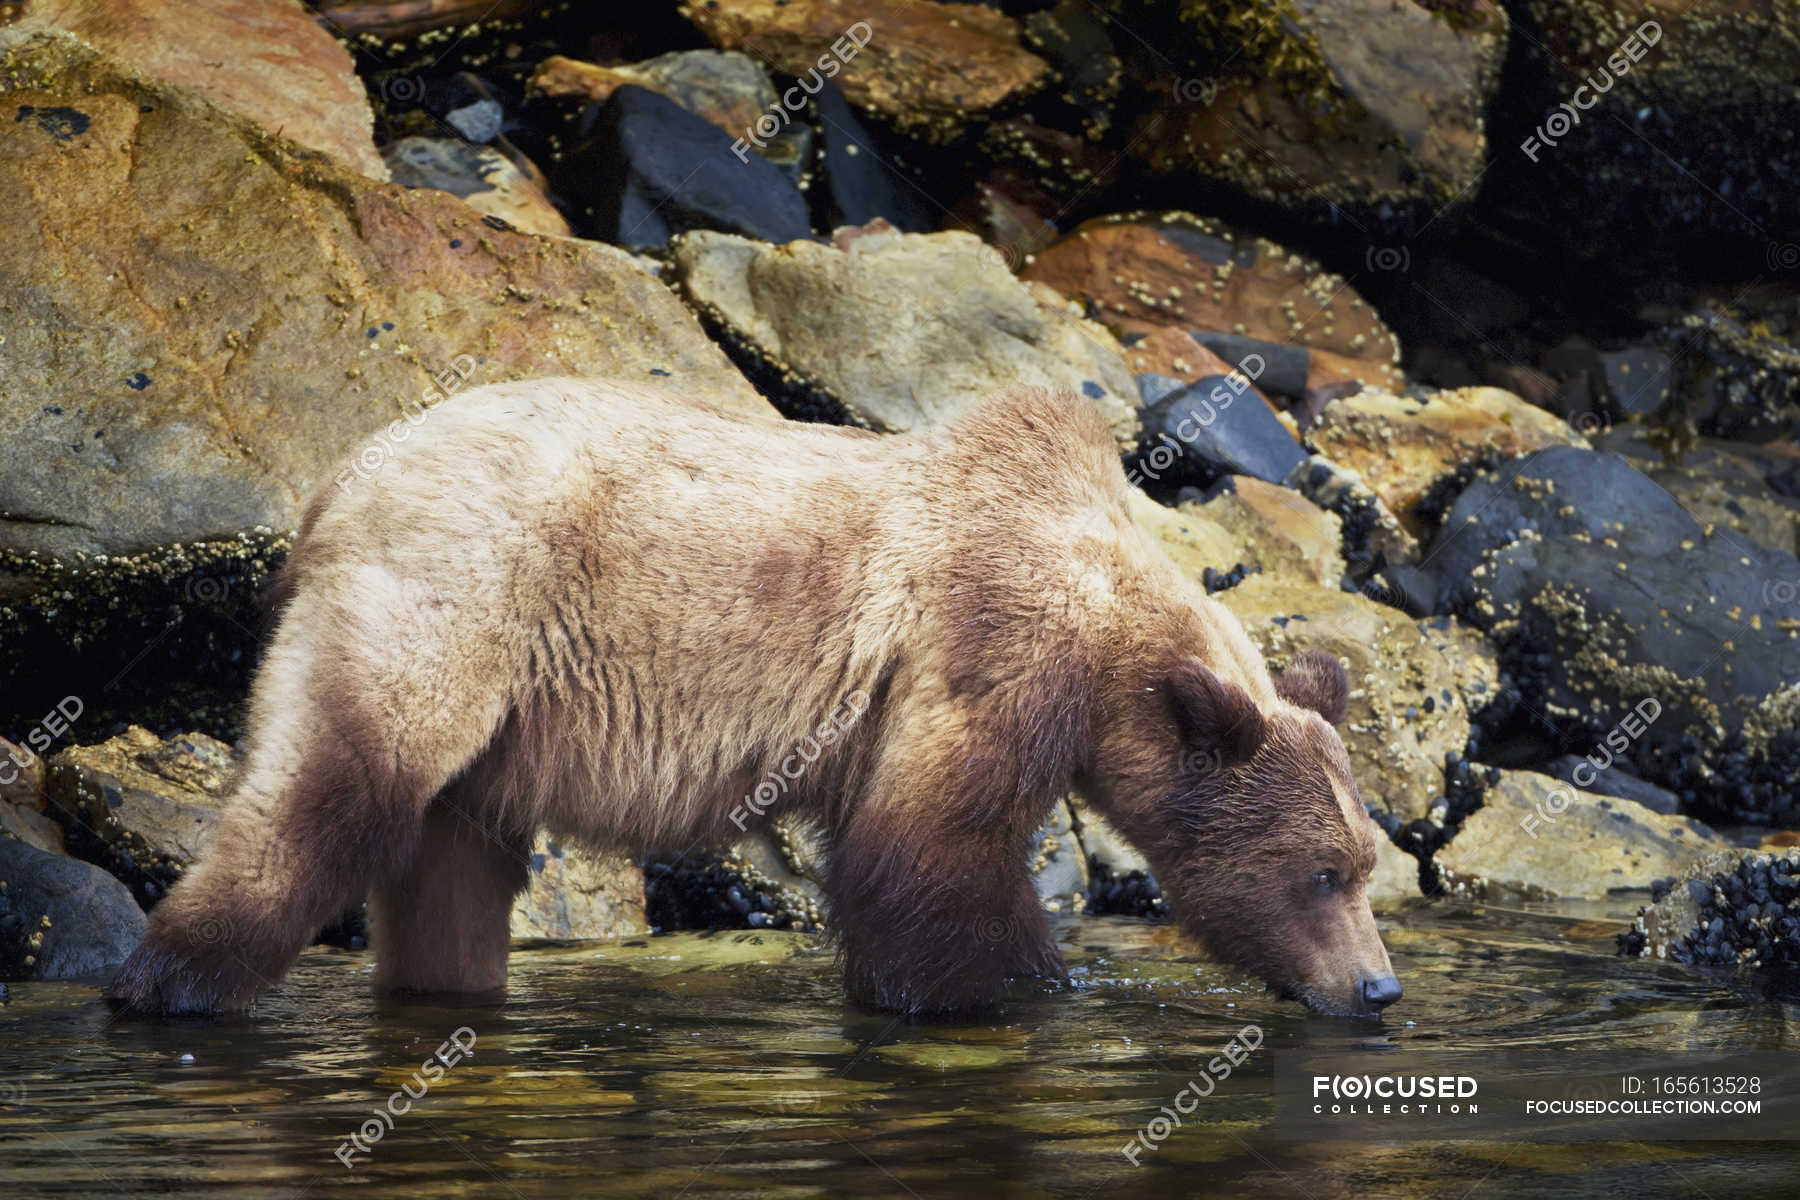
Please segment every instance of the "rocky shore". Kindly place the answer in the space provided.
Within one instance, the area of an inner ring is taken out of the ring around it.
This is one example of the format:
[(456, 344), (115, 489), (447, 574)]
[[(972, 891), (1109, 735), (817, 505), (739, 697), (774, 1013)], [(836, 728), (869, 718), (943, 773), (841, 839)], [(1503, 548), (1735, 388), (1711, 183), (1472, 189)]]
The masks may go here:
[[(168, 887), (204, 848), (232, 773), (268, 585), (311, 493), (375, 472), (406, 429), (467, 386), (542, 374), (607, 374), (665, 386), (717, 405), (893, 433), (942, 422), (998, 388), (1024, 384), (1086, 396), (1113, 429), (1142, 526), (1242, 620), (1276, 668), (1307, 646), (1342, 657), (1353, 688), (1345, 740), (1383, 845), (1376, 899), (1511, 902), (1646, 893), (1621, 951), (1795, 980), (1800, 812), (1800, 202), (1795, 191), (1800, 25), (1781, 0), (1597, 6), (1552, 0), (941, 2), (713, 0), (634, 13), (562, 2), (77, 0), (0, 6), (0, 194), (13, 223), (0, 263), (0, 977), (90, 977), (117, 964)], [(519, 938), (595, 939), (677, 928), (829, 928), (818, 885), (830, 844), (774, 809), (730, 845), (672, 847), (639, 863), (541, 838), (512, 925)], [(1167, 908), (1139, 853), (1073, 795), (1040, 831), (1032, 866), (1048, 909), (1160, 919)], [(325, 937), (360, 946), (358, 912)]]

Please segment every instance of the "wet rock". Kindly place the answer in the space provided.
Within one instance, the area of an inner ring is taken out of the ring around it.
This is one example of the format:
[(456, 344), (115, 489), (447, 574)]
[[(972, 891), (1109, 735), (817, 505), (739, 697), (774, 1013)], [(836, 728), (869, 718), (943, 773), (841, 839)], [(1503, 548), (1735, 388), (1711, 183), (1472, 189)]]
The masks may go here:
[(1278, 671), (1293, 653), (1306, 648), (1320, 648), (1344, 660), (1350, 679), (1349, 716), (1341, 730), (1365, 803), (1404, 822), (1423, 817), (1444, 788), (1444, 756), (1464, 750), (1470, 731), (1469, 708), (1482, 705), (1498, 684), (1498, 668), (1482, 637), (1446, 618), (1420, 623), (1360, 595), (1292, 578), (1255, 574), (1217, 598), (1241, 619), (1250, 636)]
[(53, 711), (69, 716), (72, 696), (84, 706), (78, 716), (84, 729), (114, 728), (133, 722), (161, 728), (187, 727), (232, 740), (240, 736), (246, 678), (258, 652), (266, 610), (260, 594), (291, 545), (291, 537), (264, 528), (224, 538), (176, 543), (137, 553), (56, 556), (0, 550), (0, 676), (10, 683), (0, 690), (0, 728), (31, 731)]
[(1309, 431), (1308, 438), (1321, 454), (1358, 472), (1388, 507), (1417, 535), (1429, 527), (1412, 512), (1433, 485), (1466, 464), (1531, 453), (1551, 445), (1588, 446), (1585, 438), (1568, 424), (1505, 391), (1487, 386), (1437, 392), (1424, 401), (1373, 387), (1326, 404), (1317, 423)]
[(210, 840), (233, 767), (232, 748), (203, 734), (189, 734), (165, 740), (140, 727), (136, 727), (99, 745), (74, 747), (51, 759), (45, 787), (47, 800), (64, 828), (69, 852), (103, 867), (125, 882), (144, 907), (152, 905), (198, 856)]
[(1052, 242), (1059, 232), (1046, 215), (1056, 210), (1054, 202), (1015, 170), (996, 168), (974, 182), (966, 196), (955, 205), (944, 223), (946, 227), (968, 229), (1001, 253), (1009, 268), (1017, 274), (1033, 255)]
[(1457, 500), (1432, 550), (1432, 562), (1451, 589), (1457, 609), (1494, 636), (1520, 702), (1592, 740), (1647, 697), (1661, 707), (1643, 735), (1635, 766), (1648, 778), (1683, 793), (1689, 811), (1767, 821), (1800, 810), (1800, 793), (1778, 763), (1800, 744), (1800, 608), (1795, 601), (1800, 562), (1720, 529), (1704, 530), (1661, 488), (1616, 456), (1559, 445), (1483, 474)]
[(455, 195), (479, 213), (492, 216), (523, 232), (567, 237), (570, 227), (540, 187), (498, 149), (455, 139), (407, 137), (381, 149), (393, 182), (409, 188), (432, 188)]
[(0, 122), (0, 204), (31, 238), (0, 239), (0, 372), (11, 382), (0, 400), (0, 553), (121, 553), (263, 526), (291, 529), (303, 504), (354, 452), (368, 452), (373, 434), (455, 386), (535, 374), (610, 374), (656, 381), (764, 412), (767, 408), (665, 287), (612, 248), (568, 240), (552, 242), (491, 227), (453, 197), (377, 184), (233, 121), (184, 90), (133, 78), (71, 43), (0, 36), (0, 87), (8, 105), (79, 109), (86, 121), (69, 143), (32, 122)]
[(566, 155), (557, 173), (558, 191), (569, 200), (583, 230), (603, 240), (636, 249), (661, 248), (675, 232), (711, 228), (779, 243), (811, 237), (805, 200), (792, 180), (771, 164), (706, 121), (659, 94), (629, 84), (616, 90), (599, 110), (592, 138)]
[(717, 47), (744, 52), (786, 74), (812, 83), (814, 73), (835, 78), (852, 104), (876, 114), (910, 134), (931, 141), (949, 141), (975, 117), (1038, 88), (1049, 72), (1044, 61), (1020, 47), (1018, 22), (993, 9), (971, 4), (943, 4), (928, 0), (872, 0), (851, 10), (825, 0), (729, 0), (721, 3), (687, 2), (680, 9)]
[(539, 833), (530, 855), (527, 888), (514, 901), (511, 916), (512, 937), (572, 940), (616, 938), (646, 933), (643, 872), (627, 857), (617, 853), (596, 853)]
[(1379, 220), (1409, 207), (1423, 215), (1472, 193), (1485, 164), (1484, 118), (1507, 50), (1508, 18), (1497, 4), (1472, 5), (1452, 21), (1425, 4), (1384, 0), (1332, 0), (1276, 7), (1235, 0), (1214, 3), (1174, 3), (1169, 0), (1114, 0), (1121, 22), (1138, 33), (1136, 44), (1122, 42), (1150, 111), (1132, 130), (1134, 149), (1154, 172), (1221, 186), (1304, 215), (1328, 217), (1337, 205)]
[(1312, 386), (1355, 379), (1370, 385), (1401, 387), (1398, 342), (1372, 309), (1343, 279), (1323, 269), (1319, 264), (1267, 240), (1243, 235), (1216, 221), (1181, 212), (1121, 214), (1089, 221), (1038, 254), (1022, 274), (1084, 304), (1092, 315), (1120, 335), (1149, 334), (1162, 327), (1240, 335), (1308, 351), (1307, 380)]
[(1345, 558), (1359, 577), (1381, 558), (1390, 563), (1412, 563), (1418, 558), (1418, 542), (1357, 471), (1315, 453), (1299, 463), (1283, 482), (1320, 507), (1338, 515), (1344, 523), (1342, 543)]
[[(1654, 812), (1666, 815), (1677, 813), (1680, 801), (1675, 794), (1639, 779), (1615, 765), (1598, 768), (1587, 759), (1572, 755), (1563, 755), (1546, 764), (1545, 772), (1554, 778), (1574, 784), (1591, 793), (1629, 799)], [(1596, 757), (1604, 754), (1603, 748)]]
[(1266, 403), (1250, 391), (1242, 377), (1203, 379), (1174, 392), (1141, 413), (1147, 447), (1162, 447), (1168, 454), (1196, 460), (1217, 472), (1244, 475), (1270, 482), (1283, 481), (1308, 455)]
[(1789, 997), (1800, 996), (1800, 853), (1728, 849), (1714, 853), (1678, 875), (1650, 906), (1640, 910), (1632, 930), (1620, 936), (1620, 952), (1699, 965), (1759, 968), (1772, 993)]
[(608, 67), (555, 55), (544, 60), (530, 78), (526, 90), (527, 98), (547, 97), (598, 102), (607, 100), (619, 88), (630, 84), (657, 93), (704, 119), (735, 140), (749, 137), (760, 116), (777, 114), (780, 106), (779, 96), (762, 67), (748, 55), (730, 52), (697, 50), (671, 52), (642, 62)]
[(103, 974), (121, 964), (142, 938), (147, 921), (125, 887), (100, 868), (0, 836), (0, 973), (12, 978), (71, 979)]
[(724, 857), (730, 861), (743, 863), (773, 886), (777, 910), (819, 912), (823, 907), (828, 854), (822, 831), (811, 823), (778, 811), (734, 841)]
[(823, 193), (831, 228), (864, 225), (880, 217), (903, 232), (928, 232), (936, 227), (935, 211), (918, 185), (903, 177), (875, 137), (860, 122), (836, 85), (826, 81), (814, 101), (822, 137)]
[(1341, 518), (1320, 508), (1291, 489), (1244, 476), (1228, 476), (1198, 511), (1236, 540), (1242, 548), (1241, 562), (1253, 563), (1267, 574), (1303, 580), (1324, 587), (1335, 587), (1346, 569), (1340, 552)]
[(1075, 831), (1069, 804), (1061, 800), (1035, 836), (1029, 865), (1039, 899), (1049, 911), (1079, 911), (1089, 886), (1088, 856)]
[(1700, 856), (1723, 846), (1724, 840), (1696, 820), (1656, 813), (1628, 800), (1589, 794), (1545, 775), (1521, 771), (1505, 771), (1498, 785), (1487, 790), (1484, 806), (1464, 822), (1460, 831), (1435, 859), (1445, 886), (1455, 894), (1532, 899), (1567, 897), (1599, 898), (1616, 889), (1648, 889), (1653, 882), (1683, 870)]
[[(371, 137), (373, 118), (363, 84), (354, 71), (351, 56), (294, 0), (61, 0), (54, 4), (28, 3), (9, 29), (17, 34), (64, 31), (149, 78), (195, 91), (222, 108), (374, 179), (388, 178)], [(7, 29), (7, 12), (0, 8), (0, 30)]]
[(673, 244), (674, 276), (704, 319), (740, 350), (836, 402), (855, 420), (878, 430), (899, 431), (946, 418), (1003, 388), (1023, 385), (1058, 389), (1089, 397), (1109, 421), (1123, 449), (1136, 444), (1136, 390), (1110, 334), (1075, 313), (1049, 289), (1031, 287), (1013, 278), (998, 254), (965, 232), (908, 235), (888, 230), (839, 231), (833, 246), (802, 242), (774, 247), (718, 233), (688, 233)]

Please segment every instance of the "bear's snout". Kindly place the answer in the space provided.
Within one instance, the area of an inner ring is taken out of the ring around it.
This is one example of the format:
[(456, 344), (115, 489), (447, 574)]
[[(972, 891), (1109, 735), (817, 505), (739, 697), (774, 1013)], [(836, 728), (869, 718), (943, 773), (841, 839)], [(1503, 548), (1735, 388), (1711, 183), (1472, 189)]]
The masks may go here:
[(1378, 1012), (1401, 998), (1404, 990), (1394, 974), (1389, 974), (1365, 977), (1362, 983), (1362, 996), (1365, 1003), (1371, 1010)]

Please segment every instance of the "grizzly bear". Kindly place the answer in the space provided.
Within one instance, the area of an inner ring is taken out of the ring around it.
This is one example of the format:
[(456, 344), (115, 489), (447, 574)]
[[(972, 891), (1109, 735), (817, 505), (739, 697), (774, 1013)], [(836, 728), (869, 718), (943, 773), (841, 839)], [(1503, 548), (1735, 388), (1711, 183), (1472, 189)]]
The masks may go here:
[(344, 472), (311, 503), (278, 585), (277, 624), (252, 690), (246, 757), (208, 853), (153, 911), (147, 936), (108, 989), (116, 1005), (163, 1014), (241, 1009), (276, 981), (324, 924), (369, 894), (378, 988), (410, 993), (496, 994), (505, 987), (510, 910), (536, 830), (634, 851), (724, 841), (743, 799), (800, 745), (812, 754), (781, 803), (818, 821), (831, 844), (825, 889), (851, 997), (904, 1014), (965, 1014), (993, 1005), (1009, 978), (1065, 978), (1028, 870), (1029, 840), (1058, 800), (1075, 788), (1145, 852), (1183, 926), (1212, 950), (1322, 1013), (1374, 1014), (1401, 994), (1364, 894), (1376, 847), (1339, 735), (1348, 689), (1337, 659), (1308, 653), (1274, 679), (1235, 618), (1198, 588), (1127, 515), (1128, 487), (1106, 422), (1082, 399), (1028, 390), (1001, 396), (940, 424), (897, 436), (734, 413), (645, 384), (559, 378), (477, 388), (436, 406), (373, 472)]

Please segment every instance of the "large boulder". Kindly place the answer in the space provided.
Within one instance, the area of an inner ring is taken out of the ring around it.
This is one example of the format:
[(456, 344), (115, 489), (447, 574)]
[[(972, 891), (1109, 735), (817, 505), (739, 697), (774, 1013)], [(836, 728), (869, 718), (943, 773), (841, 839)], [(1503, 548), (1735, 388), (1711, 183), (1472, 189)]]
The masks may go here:
[(1590, 794), (1548, 776), (1524, 771), (1503, 771), (1499, 783), (1486, 789), (1483, 807), (1472, 814), (1434, 860), (1445, 886), (1455, 893), (1528, 899), (1599, 898), (1614, 890), (1648, 889), (1653, 883), (1682, 871), (1698, 858), (1725, 845), (1724, 840), (1696, 820), (1656, 813), (1629, 800)]
[(36, 115), (0, 123), (0, 198), (17, 234), (0, 242), (0, 477), (0, 552), (114, 553), (262, 527), (292, 528), (306, 499), (379, 430), (455, 386), (534, 374), (610, 374), (671, 384), (719, 404), (769, 411), (668, 291), (619, 250), (572, 240), (551, 241), (494, 228), (452, 196), (374, 183), (230, 115), (190, 90), (134, 76), (71, 39), (0, 32), (0, 91), (10, 109)]
[(0, 974), (10, 978), (64, 979), (97, 976), (117, 967), (135, 949), (146, 928), (146, 918), (125, 887), (99, 867), (0, 836)]
[(1603, 734), (1648, 697), (1660, 708), (1639, 740), (1635, 764), (1646, 777), (1681, 792), (1691, 811), (1777, 822), (1800, 812), (1800, 790), (1786, 764), (1800, 747), (1800, 561), (1720, 528), (1702, 529), (1667, 492), (1615, 455), (1556, 445), (1478, 476), (1456, 501), (1431, 551), (1432, 564), (1446, 582), (1458, 611), (1496, 638), (1522, 703), (1584, 736)]
[(848, 8), (829, 0), (686, 0), (680, 10), (715, 46), (744, 52), (783, 73), (806, 79), (814, 72), (835, 77), (848, 100), (918, 137), (946, 142), (963, 130), (970, 120), (1037, 89), (1048, 76), (1048, 64), (1022, 47), (1016, 20), (984, 5), (939, 3), (934, 0), (873, 0)]
[(1333, 219), (1341, 208), (1378, 220), (1406, 210), (1428, 214), (1472, 194), (1486, 161), (1485, 115), (1507, 53), (1509, 22), (1500, 5), (1483, 0), (1448, 5), (1410, 0), (1302, 0), (1288, 5), (1250, 0), (1110, 0), (1109, 6), (1136, 36), (1119, 42), (1147, 111), (1132, 131), (1130, 145), (1153, 171), (1234, 191), (1305, 216)]
[(371, 140), (372, 114), (364, 86), (354, 71), (350, 54), (295, 0), (30, 0), (0, 8), (0, 29), (11, 23), (16, 32), (67, 32), (147, 77), (199, 92), (220, 106), (374, 179), (387, 179), (386, 169)]
[(1122, 449), (1136, 444), (1136, 389), (1111, 334), (1078, 314), (1050, 289), (1022, 284), (1011, 275), (999, 254), (967, 233), (903, 234), (890, 230), (841, 230), (833, 246), (804, 242), (775, 246), (719, 233), (690, 232), (674, 243), (674, 276), (692, 303), (730, 343), (782, 377), (873, 429), (896, 432), (951, 418), (968, 406), (1006, 388), (1032, 385), (1088, 396), (1110, 423)]
[(1496, 689), (1499, 674), (1493, 657), (1480, 636), (1445, 617), (1424, 623), (1365, 597), (1301, 579), (1256, 574), (1217, 596), (1238, 618), (1277, 671), (1299, 650), (1318, 647), (1344, 660), (1350, 679), (1349, 715), (1342, 732), (1365, 803), (1402, 823), (1423, 817), (1445, 789), (1445, 755), (1464, 752), (1471, 728), (1470, 709), (1481, 707)]
[(1180, 212), (1124, 214), (1094, 219), (1035, 255), (1021, 274), (1085, 305), (1089, 314), (1121, 336), (1153, 333), (1164, 328), (1238, 335), (1304, 351), (1300, 374), (1312, 387), (1352, 381), (1397, 388), (1402, 386), (1397, 339), (1371, 307), (1348, 283), (1316, 262), (1265, 239), (1242, 234), (1217, 221)]

